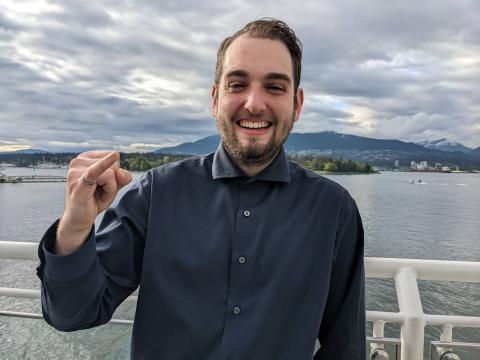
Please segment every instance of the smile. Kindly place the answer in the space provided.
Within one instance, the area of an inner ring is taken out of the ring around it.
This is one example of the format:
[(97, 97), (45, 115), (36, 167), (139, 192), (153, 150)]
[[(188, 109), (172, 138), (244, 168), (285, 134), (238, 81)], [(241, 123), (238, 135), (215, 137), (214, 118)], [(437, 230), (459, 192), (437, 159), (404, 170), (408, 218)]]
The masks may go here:
[(241, 120), (237, 122), (238, 125), (243, 128), (254, 129), (264, 129), (269, 127), (273, 124), (271, 122), (260, 120), (262, 121), (243, 120)]

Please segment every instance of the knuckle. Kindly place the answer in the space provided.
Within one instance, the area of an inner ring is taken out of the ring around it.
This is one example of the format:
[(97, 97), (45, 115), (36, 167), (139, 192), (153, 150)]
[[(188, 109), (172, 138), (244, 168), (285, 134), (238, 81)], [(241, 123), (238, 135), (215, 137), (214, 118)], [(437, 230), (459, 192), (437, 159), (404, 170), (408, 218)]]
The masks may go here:
[(81, 158), (77, 157), (73, 159), (70, 162), (70, 168), (74, 168), (79, 166), (83, 163)]
[(71, 182), (71, 181), (75, 180), (80, 177), (80, 175), (78, 171), (74, 169), (70, 168), (67, 173), (67, 181)]

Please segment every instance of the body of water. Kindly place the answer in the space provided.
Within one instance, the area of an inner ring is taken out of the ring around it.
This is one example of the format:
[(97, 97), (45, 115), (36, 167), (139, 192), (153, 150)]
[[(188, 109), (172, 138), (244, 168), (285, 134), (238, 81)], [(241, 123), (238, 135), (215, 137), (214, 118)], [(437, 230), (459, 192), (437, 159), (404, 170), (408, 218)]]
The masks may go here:
[[(328, 177), (346, 187), (356, 200), (364, 222), (366, 245), (366, 256), (382, 257), (471, 261), (480, 261), (480, 174), (453, 174), (386, 172), (373, 175), (337, 175)], [(129, 359), (131, 327), (111, 324), (88, 330), (71, 333), (57, 332), (42, 321), (36, 320), (0, 317), (0, 359)], [(38, 242), (49, 225), (62, 214), (65, 200), (65, 183), (46, 183), (42, 184), (0, 184), (0, 241), (31, 241)], [(480, 284), (421, 281), (419, 285), (425, 313), (480, 316)], [(36, 262), (28, 261), (0, 260), (0, 286), (38, 289), (40, 285), (35, 275)], [(369, 280), (367, 282), (367, 310), (398, 311), (393, 280)], [(0, 297), (0, 309), (15, 311), (40, 312), (40, 302), (36, 300), (19, 299)], [(461, 341), (480, 341), (480, 329), (459, 329), (454, 331), (454, 339)], [(134, 306), (121, 305), (114, 317), (123, 318), (134, 318)], [(32, 175), (33, 169), (7, 168), (7, 175)], [(65, 175), (66, 169), (36, 169), (35, 174)], [(426, 331), (427, 340), (439, 340), (440, 328), (428, 327)], [(386, 336), (398, 337), (399, 326), (388, 326), (386, 330)], [(480, 359), (480, 352), (468, 354), (462, 352), (463, 360)], [(411, 184), (409, 180), (422, 178), (422, 184)]]

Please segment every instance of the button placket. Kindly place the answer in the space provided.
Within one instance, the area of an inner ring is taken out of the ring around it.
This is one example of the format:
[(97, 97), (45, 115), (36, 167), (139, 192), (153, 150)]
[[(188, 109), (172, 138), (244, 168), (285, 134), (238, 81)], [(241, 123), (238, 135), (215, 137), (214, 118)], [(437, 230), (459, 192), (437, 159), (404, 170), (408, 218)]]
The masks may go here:
[(231, 353), (235, 348), (237, 330), (243, 326), (239, 320), (247, 314), (245, 313), (250, 289), (252, 273), (252, 269), (245, 265), (247, 262), (247, 254), (256, 233), (255, 229), (257, 225), (256, 220), (253, 215), (256, 210), (254, 205), (257, 194), (251, 186), (241, 186), (236, 211), (236, 218), (231, 253), (231, 267), (227, 307), (229, 315), (226, 319), (222, 340), (221, 350), (222, 358), (231, 358)]

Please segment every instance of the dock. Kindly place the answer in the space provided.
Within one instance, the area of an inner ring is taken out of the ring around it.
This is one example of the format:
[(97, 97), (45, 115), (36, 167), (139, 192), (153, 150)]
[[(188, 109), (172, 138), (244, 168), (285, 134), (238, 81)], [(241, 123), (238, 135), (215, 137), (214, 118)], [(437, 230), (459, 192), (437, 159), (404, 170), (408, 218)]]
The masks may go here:
[(62, 182), (66, 182), (66, 176), (41, 175), (19, 176), (8, 176), (0, 174), (0, 183), (45, 183)]

